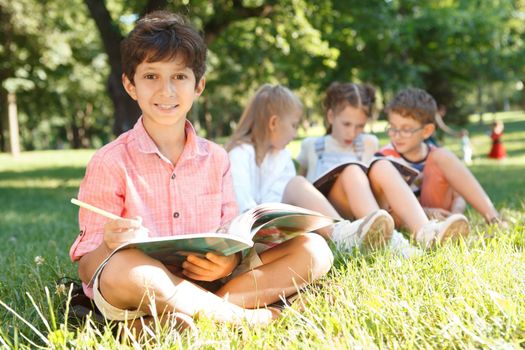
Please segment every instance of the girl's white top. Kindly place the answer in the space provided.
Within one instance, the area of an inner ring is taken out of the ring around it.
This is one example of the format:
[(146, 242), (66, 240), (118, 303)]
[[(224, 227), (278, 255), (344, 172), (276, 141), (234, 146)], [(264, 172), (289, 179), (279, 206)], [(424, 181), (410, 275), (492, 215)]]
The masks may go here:
[[(319, 138), (315, 137), (306, 138), (301, 144), (301, 149), (297, 159), (302, 169), (307, 169), (306, 177), (310, 182), (314, 182), (318, 176), (336, 165), (355, 160), (366, 163), (372, 158), (379, 148), (379, 142), (376, 135), (361, 133), (352, 144), (348, 145), (342, 144), (330, 135), (322, 136), (324, 143), (321, 153), (319, 151), (319, 147), (316, 147), (316, 143)], [(323, 156), (327, 161), (322, 163), (320, 160)]]
[(239, 208), (241, 213), (259, 204), (270, 202), (281, 202), (283, 196), (284, 190), (290, 179), (296, 175), (295, 167), (290, 153), (286, 150), (275, 150), (268, 152), (260, 166), (257, 165), (254, 146), (250, 144), (243, 144), (236, 147), (229, 152), (234, 187)]

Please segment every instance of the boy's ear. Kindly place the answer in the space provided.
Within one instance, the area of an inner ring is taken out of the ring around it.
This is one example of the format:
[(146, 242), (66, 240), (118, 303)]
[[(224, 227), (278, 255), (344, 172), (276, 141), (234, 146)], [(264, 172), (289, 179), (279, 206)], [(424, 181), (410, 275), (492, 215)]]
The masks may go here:
[(137, 100), (136, 90), (135, 86), (128, 78), (125, 74), (122, 74), (122, 83), (126, 91), (130, 96), (132, 98), (135, 100)]
[(429, 124), (424, 125), (423, 130), (423, 135), (424, 139), (426, 139), (430, 137), (435, 131), (435, 129), (436, 129), (434, 124), (431, 123)]
[(205, 85), (206, 81), (205, 77), (203, 76), (197, 84), (195, 88), (195, 92), (196, 96), (200, 96), (204, 90), (205, 89)]

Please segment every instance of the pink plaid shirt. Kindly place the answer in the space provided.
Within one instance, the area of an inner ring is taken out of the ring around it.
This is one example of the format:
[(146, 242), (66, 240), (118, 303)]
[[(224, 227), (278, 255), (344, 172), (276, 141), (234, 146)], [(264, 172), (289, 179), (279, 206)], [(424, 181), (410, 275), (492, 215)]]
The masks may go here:
[[(173, 165), (159, 150), (144, 128), (141, 117), (133, 129), (123, 134), (117, 139), (97, 151), (87, 166), (86, 174), (80, 186), (78, 199), (123, 217), (141, 216), (150, 236), (169, 236), (203, 232), (213, 232), (238, 214), (227, 153), (218, 145), (197, 136), (190, 122), (185, 121), (186, 143), (177, 164)], [(74, 261), (98, 247), (103, 241), (103, 226), (109, 219), (82, 208), (79, 211), (80, 234), (70, 249), (70, 257)]]

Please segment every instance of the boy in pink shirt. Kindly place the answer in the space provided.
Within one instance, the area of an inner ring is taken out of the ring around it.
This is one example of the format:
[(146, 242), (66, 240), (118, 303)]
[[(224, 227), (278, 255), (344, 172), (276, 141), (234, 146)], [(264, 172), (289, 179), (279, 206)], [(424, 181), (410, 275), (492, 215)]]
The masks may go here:
[[(232, 185), (230, 166), (226, 152), (216, 144), (198, 137), (186, 117), (194, 101), (204, 91), (206, 47), (202, 38), (182, 17), (166, 12), (154, 12), (141, 19), (122, 44), (123, 70), (123, 84), (129, 95), (137, 101), (143, 114), (132, 129), (98, 151), (89, 163), (79, 193), (79, 199), (118, 215), (123, 219), (108, 220), (97, 214), (81, 209), (79, 213), (80, 234), (70, 250), (71, 259), (78, 262), (78, 270), (86, 291), (106, 318), (112, 320), (126, 320), (158, 314), (179, 312), (192, 316), (199, 314), (221, 321), (236, 323), (246, 321), (256, 324), (265, 324), (278, 315), (276, 310), (263, 307), (295, 293), (297, 289), (325, 274), (331, 266), (332, 256), (327, 244), (320, 236), (306, 233), (259, 254), (253, 250), (244, 257), (240, 254), (225, 256), (208, 252), (205, 257), (189, 255), (181, 267), (167, 266), (137, 250), (129, 249), (116, 253), (98, 275), (94, 276), (96, 268), (116, 247), (134, 238), (144, 236), (168, 236), (213, 231), (233, 218), (238, 212)], [(197, 282), (224, 281), (214, 293), (199, 287)]]

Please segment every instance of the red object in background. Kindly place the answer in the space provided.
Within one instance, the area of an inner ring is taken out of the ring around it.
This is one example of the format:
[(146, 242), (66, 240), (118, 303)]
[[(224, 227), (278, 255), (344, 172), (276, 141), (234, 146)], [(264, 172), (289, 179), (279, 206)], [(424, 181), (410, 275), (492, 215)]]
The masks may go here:
[(490, 158), (497, 159), (501, 159), (506, 157), (506, 150), (503, 144), (501, 139), (503, 134), (503, 131), (499, 132), (493, 131), (491, 134), (492, 143), (492, 147), (488, 156)]

